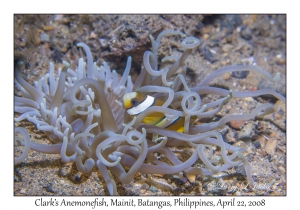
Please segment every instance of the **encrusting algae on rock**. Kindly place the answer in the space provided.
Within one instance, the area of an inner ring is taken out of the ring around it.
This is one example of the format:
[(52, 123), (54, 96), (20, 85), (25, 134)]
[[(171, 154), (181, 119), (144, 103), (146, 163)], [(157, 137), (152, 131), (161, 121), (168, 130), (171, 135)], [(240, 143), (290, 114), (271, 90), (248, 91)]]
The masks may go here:
[[(226, 102), (233, 98), (255, 97), (262, 95), (272, 95), (285, 103), (285, 98), (274, 90), (270, 89), (238, 92), (215, 87), (209, 87), (209, 83), (215, 78), (229, 72), (254, 71), (269, 80), (276, 81), (280, 78), (278, 73), (274, 78), (257, 66), (247, 66), (239, 65), (220, 68), (209, 75), (194, 87), (189, 87), (185, 79), (186, 69), (185, 61), (195, 47), (200, 46), (200, 40), (194, 37), (187, 37), (182, 32), (167, 30), (160, 33), (156, 39), (150, 36), (152, 47), (151, 51), (145, 51), (143, 58), (143, 69), (133, 84), (130, 75), (131, 57), (128, 57), (126, 67), (121, 78), (114, 69), (112, 72), (105, 61), (99, 68), (94, 62), (89, 47), (83, 43), (76, 45), (84, 49), (87, 60), (79, 59), (77, 69), (73, 70), (69, 68), (69, 64), (64, 61), (64, 67), (58, 70), (58, 74), (54, 75), (54, 66), (51, 62), (49, 72), (32, 86), (20, 76), (19, 69), (15, 69), (15, 86), (22, 92), (22, 97), (15, 96), (15, 112), (20, 114), (14, 121), (26, 120), (35, 124), (37, 129), (48, 135), (56, 143), (49, 145), (32, 143), (27, 132), (23, 127), (15, 127), (15, 147), (24, 146), (22, 156), (15, 157), (15, 165), (25, 160), (30, 150), (52, 154), (60, 154), (61, 159), (65, 162), (75, 162), (78, 170), (83, 173), (90, 173), (96, 166), (105, 181), (110, 195), (118, 195), (117, 189), (113, 175), (124, 184), (129, 184), (137, 172), (144, 174), (177, 174), (183, 172), (187, 174), (202, 175), (212, 175), (240, 165), (244, 166), (248, 183), (253, 186), (254, 182), (248, 162), (243, 153), (245, 149), (224, 142), (223, 136), (216, 130), (231, 121), (245, 121), (257, 118), (262, 118), (273, 111), (273, 105), (268, 103), (259, 105), (249, 114), (236, 115), (232, 114), (223, 117), (217, 121), (208, 123), (199, 123), (198, 120), (211, 117), (218, 113)], [(183, 37), (181, 44), (184, 51), (179, 58), (167, 57), (162, 60), (176, 59), (170, 67), (158, 70), (158, 47), (163, 36), (175, 36)], [(184, 161), (180, 160), (170, 148), (177, 145), (185, 145), (194, 149), (191, 156)], [(206, 103), (201, 100), (201, 96), (209, 94), (220, 95), (219, 99)], [(156, 157), (156, 152), (162, 155), (165, 161)], [(179, 68), (184, 69), (182, 74), (175, 74)], [(200, 162), (204, 167), (194, 166)]]

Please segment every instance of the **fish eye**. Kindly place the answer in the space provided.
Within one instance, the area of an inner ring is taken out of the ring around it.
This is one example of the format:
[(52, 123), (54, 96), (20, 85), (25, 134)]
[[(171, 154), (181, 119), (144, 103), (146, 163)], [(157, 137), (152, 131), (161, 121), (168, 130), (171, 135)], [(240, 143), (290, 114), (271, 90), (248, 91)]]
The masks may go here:
[(134, 99), (131, 99), (131, 105), (134, 107), (136, 107), (139, 103), (137, 99), (136, 98), (132, 98)]

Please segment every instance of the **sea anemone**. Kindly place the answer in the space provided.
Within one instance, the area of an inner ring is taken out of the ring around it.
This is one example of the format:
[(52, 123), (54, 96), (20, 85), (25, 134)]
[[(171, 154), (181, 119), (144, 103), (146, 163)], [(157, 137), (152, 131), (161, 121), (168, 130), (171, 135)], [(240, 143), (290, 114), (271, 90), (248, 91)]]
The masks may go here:
[[(115, 182), (112, 174), (124, 184), (130, 183), (137, 172), (148, 174), (176, 174), (182, 172), (198, 175), (212, 175), (226, 170), (234, 166), (244, 165), (248, 181), (250, 185), (254, 184), (248, 161), (243, 154), (246, 148), (240, 148), (226, 143), (217, 129), (234, 120), (249, 120), (263, 117), (273, 111), (273, 104), (264, 104), (256, 107), (251, 114), (235, 115), (228, 115), (215, 122), (207, 123), (192, 123), (191, 117), (196, 116), (198, 120), (211, 117), (218, 113), (226, 102), (232, 98), (252, 97), (270, 94), (280, 100), (285, 101), (283, 96), (271, 89), (243, 92), (237, 92), (216, 87), (207, 86), (213, 79), (227, 72), (240, 71), (255, 71), (271, 81), (275, 81), (279, 78), (279, 74), (274, 77), (256, 66), (245, 66), (241, 65), (225, 67), (215, 71), (205, 78), (196, 87), (189, 87), (184, 76), (186, 68), (185, 61), (189, 54), (200, 44), (200, 40), (194, 37), (187, 37), (182, 32), (166, 30), (160, 33), (156, 39), (150, 36), (152, 47), (151, 51), (145, 51), (143, 59), (143, 69), (133, 85), (130, 75), (131, 57), (128, 58), (126, 67), (121, 77), (104, 62), (99, 68), (93, 61), (91, 51), (87, 45), (81, 42), (77, 45), (85, 51), (87, 62), (80, 57), (77, 70), (70, 69), (68, 63), (64, 61), (64, 67), (58, 70), (58, 74), (54, 75), (54, 65), (50, 63), (50, 71), (32, 86), (21, 77), (17, 68), (15, 72), (15, 86), (20, 90), (22, 97), (15, 96), (15, 112), (20, 113), (15, 122), (26, 120), (35, 124), (37, 129), (44, 132), (54, 143), (50, 145), (44, 145), (31, 142), (27, 131), (21, 127), (15, 127), (15, 146), (23, 146), (23, 152), (21, 156), (15, 158), (15, 164), (24, 161), (30, 150), (59, 155), (64, 162), (75, 162), (78, 170), (83, 173), (89, 173), (94, 167), (98, 168), (106, 183), (110, 195), (118, 195)], [(180, 45), (185, 49), (180, 58), (166, 57), (163, 61), (173, 59), (177, 60), (168, 68), (158, 70), (158, 49), (162, 36), (178, 35), (184, 38)], [(164, 105), (150, 107), (133, 118), (129, 116), (122, 104), (124, 95), (133, 91), (147, 94), (165, 101)], [(142, 123), (144, 118), (155, 112), (163, 113), (168, 121), (178, 117), (184, 117), (183, 133), (164, 128)], [(188, 145), (193, 153), (186, 161), (181, 161), (172, 151), (169, 146)], [(212, 94), (224, 97), (208, 103), (203, 103), (200, 96), (204, 95)], [(220, 148), (219, 158), (212, 157), (216, 152), (213, 146)], [(163, 161), (156, 158), (154, 152), (158, 152), (165, 157)], [(194, 166), (199, 160), (205, 167)], [(183, 73), (175, 75), (179, 68), (183, 69)]]

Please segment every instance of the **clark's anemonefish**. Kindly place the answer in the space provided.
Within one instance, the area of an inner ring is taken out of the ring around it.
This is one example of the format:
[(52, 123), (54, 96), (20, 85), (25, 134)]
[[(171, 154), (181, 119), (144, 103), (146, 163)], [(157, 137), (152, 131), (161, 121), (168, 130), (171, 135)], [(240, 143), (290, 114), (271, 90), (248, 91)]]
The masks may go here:
[[(162, 106), (164, 103), (164, 101), (157, 99), (152, 96), (144, 94), (140, 92), (132, 92), (124, 95), (123, 99), (123, 103), (124, 107), (127, 111), (128, 114), (132, 117), (133, 117), (141, 113), (147, 109), (152, 106)], [(149, 125), (154, 125), (163, 128), (176, 131), (179, 132), (184, 132), (184, 124), (185, 118), (183, 117), (174, 117), (174, 119), (168, 120), (164, 114), (165, 113), (158, 112), (154, 112), (145, 117), (142, 122)], [(192, 115), (191, 120), (195, 121), (197, 116), (193, 116)]]

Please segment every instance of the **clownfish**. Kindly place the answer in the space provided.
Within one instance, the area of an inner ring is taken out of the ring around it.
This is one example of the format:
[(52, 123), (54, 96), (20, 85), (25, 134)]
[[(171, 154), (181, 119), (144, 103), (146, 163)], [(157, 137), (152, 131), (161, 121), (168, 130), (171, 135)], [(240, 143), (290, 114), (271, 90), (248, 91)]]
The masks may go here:
[[(132, 92), (130, 93), (126, 93), (123, 98), (123, 105), (127, 112), (132, 118), (137, 115), (141, 113), (147, 109), (152, 106), (162, 106), (165, 102), (152, 96), (144, 94), (140, 92)], [(184, 126), (185, 118), (183, 117), (176, 117), (173, 119), (167, 119), (164, 113), (158, 112), (154, 112), (145, 117), (142, 122), (149, 125), (153, 125), (158, 127), (165, 128), (169, 130), (173, 130), (179, 132), (184, 132)], [(194, 120), (196, 119), (196, 116), (192, 116), (191, 119)]]

